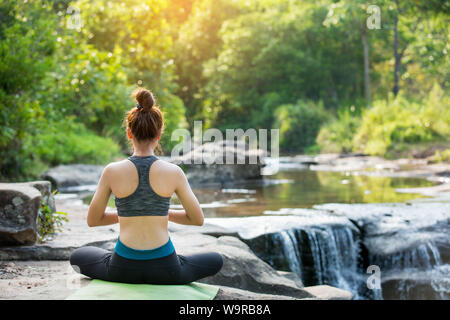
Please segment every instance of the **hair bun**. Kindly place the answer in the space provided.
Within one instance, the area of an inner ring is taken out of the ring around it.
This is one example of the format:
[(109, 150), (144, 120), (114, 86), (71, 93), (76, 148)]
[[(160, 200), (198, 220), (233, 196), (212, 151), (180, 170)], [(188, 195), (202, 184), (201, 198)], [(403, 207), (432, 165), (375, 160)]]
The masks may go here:
[(141, 108), (138, 107), (138, 109), (151, 109), (155, 104), (155, 100), (153, 95), (152, 92), (144, 88), (139, 88), (133, 92), (136, 101)]

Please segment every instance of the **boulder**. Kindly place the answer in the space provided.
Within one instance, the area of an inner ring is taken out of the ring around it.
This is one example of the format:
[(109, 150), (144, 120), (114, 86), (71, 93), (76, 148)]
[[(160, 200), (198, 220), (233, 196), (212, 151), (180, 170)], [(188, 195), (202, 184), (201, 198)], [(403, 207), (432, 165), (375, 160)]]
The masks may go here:
[(37, 219), (41, 201), (41, 194), (38, 189), (28, 185), (11, 183), (0, 183), (0, 246), (11, 245), (16, 245), (33, 244), (37, 239)]
[(170, 161), (180, 165), (186, 169), (187, 173), (187, 177), (192, 186), (196, 187), (201, 186), (230, 186), (247, 182), (254, 183), (262, 182), (261, 170), (264, 165), (264, 161), (265, 151), (258, 149), (251, 149), (244, 141), (230, 141), (224, 140), (219, 142), (207, 143), (195, 148), (183, 156), (171, 158)]
[[(211, 226), (221, 227), (227, 230), (226, 234), (234, 234), (247, 245), (255, 255), (277, 270), (288, 271), (300, 278), (304, 285), (330, 284), (352, 292), (357, 292), (364, 283), (360, 279), (359, 275), (362, 271), (359, 262), (359, 250), (360, 234), (358, 230), (349, 219), (324, 211), (309, 209), (287, 209), (278, 214), (252, 217), (230, 218), (208, 218), (206, 231), (220, 232)], [(288, 210), (292, 215), (286, 215)]]
[(48, 206), (51, 212), (56, 212), (55, 200), (51, 190), (51, 183), (48, 181), (30, 181), (32, 182), (14, 183), (0, 183), (0, 234), (3, 234), (0, 240), (0, 244), (5, 245), (13, 245), (17, 244), (21, 245), (34, 244), (37, 238), (37, 218), (41, 201)]
[(96, 185), (97, 185), (104, 167), (99, 165), (72, 164), (70, 165), (61, 165), (52, 168), (42, 174), (42, 179), (51, 181), (53, 189), (57, 189), (60, 191), (75, 191), (80, 188), (82, 189), (95, 190)]
[[(87, 216), (88, 206), (77, 200), (67, 199), (56, 196), (56, 206), (59, 211), (66, 212), (69, 222), (64, 223), (62, 229), (49, 239), (42, 243), (38, 243), (31, 245), (16, 246), (0, 247), (0, 260), (68, 260), (71, 252), (78, 247), (85, 245), (96, 245), (101, 247), (113, 242), (118, 238), (119, 225), (102, 226), (93, 228), (89, 228), (86, 221)], [(107, 211), (111, 210), (108, 207)]]
[(43, 180), (41, 181), (33, 181), (24, 183), (24, 185), (28, 185), (33, 187), (39, 190), (40, 194), (41, 192), (42, 199), (46, 205), (48, 205), (51, 212), (55, 212), (56, 210), (56, 206), (54, 197), (52, 193), (52, 189), (51, 182), (49, 181)]
[(224, 264), (220, 272), (213, 276), (200, 280), (202, 282), (232, 287), (255, 292), (290, 296), (300, 298), (308, 297), (310, 295), (302, 291), (303, 284), (299, 278), (294, 276), (288, 277), (284, 274), (277, 271), (256, 256), (245, 243), (234, 237), (224, 236), (217, 238), (210, 236), (199, 234), (176, 232), (171, 236), (177, 251), (180, 254), (187, 254), (205, 251), (214, 251), (220, 253), (224, 260)]

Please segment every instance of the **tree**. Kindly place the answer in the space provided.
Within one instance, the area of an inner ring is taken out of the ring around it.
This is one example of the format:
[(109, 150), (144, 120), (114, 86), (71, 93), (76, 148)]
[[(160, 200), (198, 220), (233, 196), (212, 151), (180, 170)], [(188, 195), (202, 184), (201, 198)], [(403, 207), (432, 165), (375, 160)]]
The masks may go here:
[(205, 94), (204, 88), (207, 82), (203, 74), (204, 65), (208, 60), (216, 58), (222, 44), (222, 40), (219, 35), (220, 30), (225, 21), (235, 18), (245, 11), (245, 6), (238, 1), (220, 0), (198, 0), (194, 2), (191, 13), (188, 19), (179, 30), (179, 35), (174, 45), (176, 54), (175, 59), (177, 71), (177, 80), (178, 86), (177, 95), (181, 97), (187, 107), (186, 117), (189, 125), (192, 125), (194, 120), (200, 120), (209, 121), (207, 115), (210, 111), (204, 107), (203, 101), (208, 98)]
[(343, 101), (353, 101), (359, 97), (363, 89), (359, 74), (362, 62), (359, 37), (346, 27), (336, 26), (328, 31), (322, 24), (328, 11), (328, 4), (319, 5), (285, 1), (283, 5), (259, 8), (224, 23), (220, 33), (222, 44), (217, 57), (204, 64), (203, 75), (208, 80), (205, 89), (207, 95), (204, 103), (208, 110), (215, 115), (215, 125), (220, 128), (235, 127), (269, 127), (273, 125), (274, 111), (280, 104), (291, 104), (300, 99), (318, 101), (322, 99), (325, 107), (331, 109), (337, 108)]
[(394, 46), (394, 79), (393, 92), (395, 97), (400, 90), (400, 81), (403, 71), (403, 65), (402, 61), (406, 51), (411, 43), (412, 43), (418, 38), (416, 32), (423, 22), (432, 18), (430, 16), (448, 13), (449, 9), (448, 4), (436, 0), (428, 1), (424, 0), (418, 1), (402, 1), (400, 4), (399, 0), (394, 0), (395, 5), (391, 13), (393, 21), (393, 28), (394, 38), (393, 42)]
[(330, 27), (331, 25), (335, 25), (339, 23), (343, 23), (351, 28), (359, 31), (363, 48), (364, 66), (364, 94), (367, 106), (370, 106), (371, 101), (370, 69), (370, 62), (368, 33), (367, 22), (368, 17), (367, 13), (369, 5), (363, 0), (358, 0), (356, 1), (341, 1), (331, 4), (326, 18), (323, 23), (325, 26)]
[[(145, 86), (154, 92), (161, 109), (165, 113), (166, 127), (166, 134), (164, 146), (168, 151), (172, 144), (170, 140), (171, 130), (186, 126), (185, 115), (185, 108), (182, 100), (173, 94), (176, 90), (173, 42), (173, 31), (168, 20), (184, 19), (173, 12), (170, 15), (168, 10), (177, 8), (179, 4), (169, 2), (165, 0), (131, 0), (126, 3), (122, 1), (94, 2), (86, 0), (79, 0), (75, 5), (80, 8), (85, 25), (82, 30), (83, 36), (95, 49), (113, 56), (117, 56), (122, 66), (122, 70), (116, 71), (125, 73), (129, 83), (135, 86)], [(133, 104), (127, 104), (127, 110)]]
[(49, 4), (43, 1), (33, 1), (32, 3), (1, 1), (0, 6), (1, 17), (0, 32), (0, 170), (0, 179), (9, 179), (23, 175), (26, 158), (23, 142), (24, 137), (35, 133), (39, 121), (43, 117), (43, 112), (41, 103), (32, 93), (40, 84), (45, 75), (53, 66), (53, 54), (57, 40), (54, 31), (54, 27), (57, 22), (57, 18)]

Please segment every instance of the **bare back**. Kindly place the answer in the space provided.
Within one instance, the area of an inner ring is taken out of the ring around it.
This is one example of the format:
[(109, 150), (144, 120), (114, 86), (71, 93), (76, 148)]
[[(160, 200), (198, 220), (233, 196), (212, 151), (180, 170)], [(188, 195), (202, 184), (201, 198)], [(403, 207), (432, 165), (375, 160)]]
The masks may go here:
[[(137, 216), (133, 217), (119, 217), (120, 231), (120, 239), (124, 244), (133, 248), (142, 250), (156, 248), (166, 243), (169, 239), (168, 230), (168, 216)], [(110, 164), (111, 170), (109, 177), (111, 191), (116, 197), (123, 198), (132, 194), (137, 188), (139, 181), (137, 169), (131, 161), (124, 160)], [(154, 162), (149, 171), (149, 182), (154, 192), (163, 197), (171, 197), (176, 190), (179, 184), (179, 167), (175, 165), (162, 160), (158, 160)]]

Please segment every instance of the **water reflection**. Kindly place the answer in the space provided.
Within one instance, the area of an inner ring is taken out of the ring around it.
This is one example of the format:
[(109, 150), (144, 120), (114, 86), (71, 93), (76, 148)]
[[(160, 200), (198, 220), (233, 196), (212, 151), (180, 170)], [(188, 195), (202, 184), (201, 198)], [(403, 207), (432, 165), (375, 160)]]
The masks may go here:
[[(280, 181), (290, 181), (283, 183), (273, 184), (251, 189), (254, 193), (245, 194), (239, 193), (225, 193), (219, 190), (195, 190), (200, 202), (205, 203), (218, 200), (231, 205), (204, 209), (205, 215), (211, 217), (262, 215), (266, 211), (274, 211), (283, 208), (309, 208), (316, 204), (329, 203), (370, 203), (399, 202), (424, 197), (423, 195), (415, 194), (399, 193), (394, 190), (398, 188), (421, 187), (434, 185), (425, 179), (413, 178), (398, 178), (374, 176), (351, 175), (345, 173), (302, 170), (281, 172), (270, 178)], [(247, 202), (241, 201), (237, 205), (232, 205), (232, 199), (247, 199)]]

